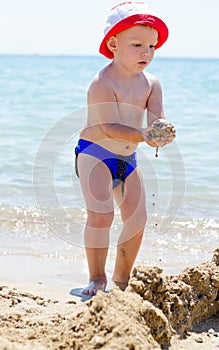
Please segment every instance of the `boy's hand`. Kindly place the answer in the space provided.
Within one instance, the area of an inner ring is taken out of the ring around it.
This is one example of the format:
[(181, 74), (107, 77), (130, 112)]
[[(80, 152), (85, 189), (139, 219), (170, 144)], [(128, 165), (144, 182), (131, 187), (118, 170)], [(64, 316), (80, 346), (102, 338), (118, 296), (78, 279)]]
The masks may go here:
[(174, 126), (166, 120), (164, 119), (158, 119), (153, 122), (151, 126), (146, 129), (145, 128), (146, 140), (145, 140), (150, 146), (155, 147), (162, 147), (166, 145), (167, 144), (172, 142), (176, 135), (176, 132)]

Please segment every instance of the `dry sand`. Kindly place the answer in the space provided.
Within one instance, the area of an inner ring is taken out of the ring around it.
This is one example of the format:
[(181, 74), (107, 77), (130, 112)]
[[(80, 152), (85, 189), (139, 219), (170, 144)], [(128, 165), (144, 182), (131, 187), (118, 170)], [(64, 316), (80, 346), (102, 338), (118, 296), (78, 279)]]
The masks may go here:
[(46, 286), (40, 282), (30, 283), (9, 283), (5, 281), (0, 283), (0, 349), (14, 350), (19, 349), (25, 350), (64, 349), (74, 349), (89, 350), (94, 349), (121, 350), (125, 349), (134, 350), (160, 349), (164, 348), (172, 350), (202, 349), (209, 350), (219, 349), (219, 250), (217, 248), (211, 261), (199, 265), (193, 268), (187, 268), (177, 276), (165, 275), (158, 266), (135, 266), (127, 291), (123, 292), (116, 287), (108, 293), (98, 292), (97, 296), (86, 302), (82, 302), (80, 297), (70, 295), (68, 290), (62, 290)]

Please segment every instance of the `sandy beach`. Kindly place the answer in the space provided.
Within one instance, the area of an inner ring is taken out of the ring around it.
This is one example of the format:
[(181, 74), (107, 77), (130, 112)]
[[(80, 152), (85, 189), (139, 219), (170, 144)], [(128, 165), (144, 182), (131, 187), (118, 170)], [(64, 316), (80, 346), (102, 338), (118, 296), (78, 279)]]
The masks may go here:
[[(214, 148), (218, 141), (217, 125), (219, 121), (218, 101), (219, 77), (218, 59), (204, 58), (156, 57), (149, 69), (150, 74), (159, 74), (164, 91), (165, 115), (177, 128), (177, 141), (159, 150), (159, 157), (155, 157), (154, 149), (141, 144), (138, 151), (138, 161), (146, 187), (148, 222), (128, 290), (123, 293), (111, 286), (111, 278), (114, 266), (117, 242), (122, 228), (119, 212), (116, 212), (115, 220), (110, 237), (110, 247), (106, 269), (109, 293), (100, 293), (89, 301), (82, 301), (80, 297), (69, 294), (72, 289), (86, 286), (88, 275), (87, 263), (84, 248), (84, 225), (86, 221), (86, 212), (82, 194), (74, 168), (73, 151), (78, 141), (79, 132), (87, 117), (86, 91), (91, 79), (105, 62), (98, 56), (4, 55), (0, 55), (1, 91), (1, 140), (0, 155), (1, 159), (0, 214), (0, 349), (78, 349), (85, 350), (102, 348), (106, 350), (166, 348), (173, 349), (219, 349), (219, 324), (218, 263), (211, 261), (214, 251), (219, 245), (219, 212), (218, 158)], [(33, 183), (33, 178), (41, 180)]]
[(128, 288), (125, 292), (121, 292), (117, 287), (111, 289), (109, 293), (98, 292), (97, 296), (86, 301), (79, 297), (71, 294), (67, 288), (55, 287), (39, 281), (31, 282), (23, 282), (1, 281), (0, 286), (0, 349), (10, 350), (19, 349), (25, 350), (64, 349), (119, 349), (165, 349), (175, 350), (198, 349), (213, 350), (219, 349), (219, 249), (217, 249), (211, 261), (204, 262), (196, 267), (184, 269), (178, 276), (165, 275), (158, 266), (135, 266)]

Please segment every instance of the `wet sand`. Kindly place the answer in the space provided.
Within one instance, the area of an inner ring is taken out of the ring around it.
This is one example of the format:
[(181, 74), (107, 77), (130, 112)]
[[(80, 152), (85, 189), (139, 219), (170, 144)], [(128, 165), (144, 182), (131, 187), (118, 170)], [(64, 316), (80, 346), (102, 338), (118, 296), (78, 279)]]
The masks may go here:
[(79, 349), (83, 350), (98, 349), (117, 350), (134, 349), (139, 350), (160, 349), (164, 348), (172, 350), (201, 349), (210, 350), (219, 349), (219, 249), (217, 249), (211, 261), (204, 262), (197, 266), (183, 270), (178, 276), (165, 275), (158, 266), (135, 266), (127, 291), (123, 292), (115, 287), (108, 293), (98, 292), (97, 296), (85, 302), (79, 297), (71, 295), (67, 287), (56, 287), (40, 282), (17, 282), (1, 281), (0, 286), (0, 349), (14, 350), (19, 349), (29, 350), (38, 349)]

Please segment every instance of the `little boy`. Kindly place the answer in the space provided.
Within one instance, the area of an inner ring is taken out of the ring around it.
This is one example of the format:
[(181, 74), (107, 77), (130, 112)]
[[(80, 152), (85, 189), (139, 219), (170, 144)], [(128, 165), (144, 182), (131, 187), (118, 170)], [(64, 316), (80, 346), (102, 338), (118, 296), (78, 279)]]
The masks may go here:
[[(153, 59), (155, 49), (159, 48), (167, 40), (168, 30), (164, 22), (155, 15), (151, 8), (140, 2), (126, 2), (115, 7), (109, 12), (104, 33), (104, 37), (100, 46), (100, 53), (112, 60), (106, 67), (96, 74), (88, 90), (88, 111), (87, 124), (80, 133), (80, 139), (75, 150), (76, 156), (76, 172), (79, 177), (87, 209), (87, 217), (84, 238), (90, 278), (88, 286), (83, 289), (83, 293), (89, 295), (95, 295), (98, 290), (105, 290), (107, 282), (105, 267), (109, 242), (109, 233), (114, 217), (114, 199), (120, 210), (123, 228), (117, 244), (117, 253), (112, 280), (123, 290), (127, 287), (131, 271), (140, 247), (147, 217), (146, 210), (145, 190), (140, 172), (137, 166), (136, 151), (139, 142), (145, 142), (153, 147), (159, 147), (171, 142), (175, 136), (175, 128), (171, 130), (165, 140), (157, 138), (153, 140), (148, 136), (153, 127), (153, 122), (160, 118), (164, 119), (161, 88), (158, 79), (147, 72), (143, 72)], [(145, 111), (147, 111), (147, 128), (142, 128)]]

